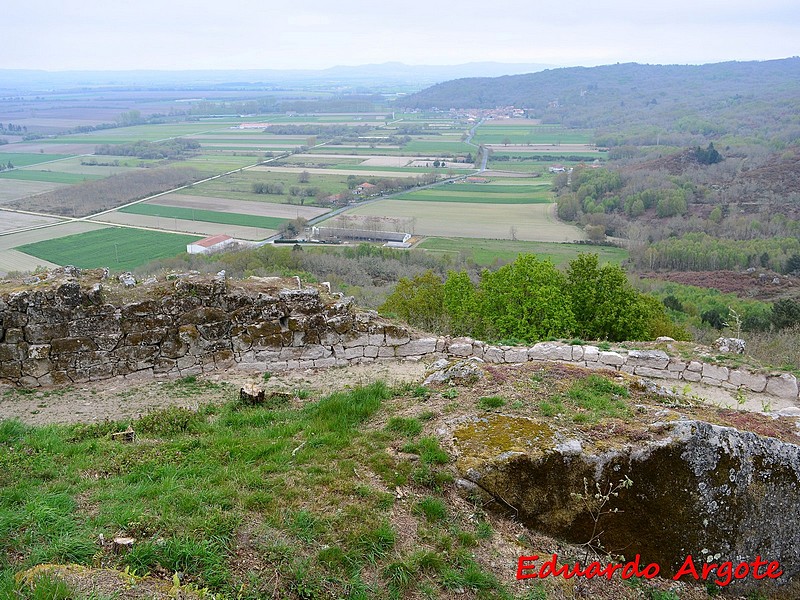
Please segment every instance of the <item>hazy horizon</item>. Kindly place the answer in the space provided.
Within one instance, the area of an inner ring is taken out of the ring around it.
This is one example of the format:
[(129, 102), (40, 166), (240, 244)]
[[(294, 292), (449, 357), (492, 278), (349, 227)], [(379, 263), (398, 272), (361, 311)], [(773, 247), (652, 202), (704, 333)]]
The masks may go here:
[(79, 7), (59, 0), (31, 0), (4, 7), (4, 51), (1, 68), (50, 71), (215, 70), (320, 70), (334, 67), (397, 62), (415, 66), (447, 66), (478, 62), (551, 65), (555, 67), (584, 66), (630, 62), (654, 64), (702, 64), (719, 62), (781, 59), (800, 54), (800, 5), (790, 0), (770, 0), (757, 4), (743, 0), (713, 0), (701, 3), (678, 0), (668, 3), (643, 4), (632, 0), (618, 0), (610, 6), (579, 0), (565, 8), (554, 3), (535, 6), (517, 0), (501, 1), (490, 6), (473, 0), (451, 5), (410, 0), (401, 5), (385, 6), (362, 0), (343, 0), (334, 4), (321, 0), (271, 6), (252, 0), (231, 0), (221, 7), (200, 4), (189, 9), (181, 3), (145, 0), (135, 3), (110, 3), (103, 0), (85, 0)]

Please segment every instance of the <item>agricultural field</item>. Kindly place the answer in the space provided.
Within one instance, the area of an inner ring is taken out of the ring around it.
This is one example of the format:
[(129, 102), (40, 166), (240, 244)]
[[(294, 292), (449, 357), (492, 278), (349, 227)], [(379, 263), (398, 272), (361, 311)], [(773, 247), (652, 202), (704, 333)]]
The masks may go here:
[[(430, 236), (453, 236), (473, 238), (514, 239), (532, 241), (561, 242), (585, 239), (583, 231), (577, 227), (561, 222), (555, 217), (555, 204), (504, 204), (500, 205), (481, 203), (449, 202), (412, 202), (396, 199), (379, 201), (347, 211), (347, 215), (363, 218), (407, 219), (414, 224), (412, 234)], [(338, 217), (325, 222), (324, 226), (336, 226)]]
[(0, 205), (53, 190), (61, 186), (53, 182), (29, 181), (14, 179), (0, 179)]
[[(58, 261), (48, 261), (19, 251), (18, 247), (22, 245), (61, 238), (75, 234), (91, 231), (105, 227), (102, 225), (83, 222), (69, 222), (48, 227), (13, 233), (0, 234), (0, 276), (10, 271), (33, 270), (39, 265), (50, 266), (54, 264), (69, 264)], [(11, 213), (3, 212), (4, 216)]]
[(16, 249), (29, 255), (61, 265), (71, 264), (80, 268), (108, 267), (116, 271), (130, 270), (156, 259), (171, 257), (186, 251), (186, 245), (196, 240), (196, 236), (188, 236), (126, 228), (113, 228), (112, 227), (24, 245)]
[(472, 141), (476, 144), (493, 145), (517, 145), (521, 146), (534, 145), (587, 145), (592, 143), (593, 130), (567, 129), (559, 125), (545, 125), (537, 124), (534, 120), (530, 125), (522, 124), (523, 120), (516, 119), (506, 124), (502, 124), (490, 121), (479, 126)]
[(235, 238), (254, 241), (264, 239), (278, 233), (277, 230), (246, 225), (234, 225), (171, 217), (167, 217), (136, 214), (118, 211), (114, 211), (96, 218), (91, 222), (114, 226), (123, 226), (160, 232), (170, 232), (193, 235), (195, 239), (221, 234), (228, 235)]
[[(298, 182), (300, 172), (306, 169), (293, 169), (274, 167), (266, 165), (234, 173), (195, 185), (183, 191), (185, 194), (272, 203), (300, 204), (300, 198), (291, 196), (290, 187), (297, 187), (301, 189), (317, 188), (322, 195), (329, 195), (339, 193), (347, 189), (347, 174), (324, 172), (320, 174), (311, 174), (307, 183)], [(253, 192), (253, 184), (282, 184), (284, 189), (284, 194), (260, 194)], [(314, 197), (306, 197), (303, 202), (310, 204), (314, 202)]]
[(102, 179), (103, 175), (94, 175), (47, 170), (42, 170), (27, 168), (19, 168), (7, 171), (0, 172), (0, 179), (9, 179), (27, 181), (37, 181), (50, 183), (73, 184), (93, 180)]
[(59, 223), (59, 219), (10, 211), (2, 210), (0, 213), (0, 234), (10, 232), (18, 229), (37, 226), (41, 225)]
[(410, 192), (397, 197), (398, 200), (428, 202), (451, 202), (497, 204), (552, 204), (552, 193), (548, 185), (486, 184), (447, 184), (449, 185)]
[(548, 259), (558, 266), (564, 266), (582, 252), (598, 253), (601, 264), (605, 263), (620, 264), (629, 257), (628, 251), (620, 248), (605, 246), (592, 246), (580, 244), (520, 241), (487, 239), (428, 237), (416, 247), (433, 253), (462, 255), (480, 265), (490, 266), (499, 262), (505, 263), (513, 261), (519, 253), (531, 253), (542, 259)]
[(231, 225), (248, 226), (267, 229), (278, 229), (289, 219), (239, 213), (215, 211), (204, 209), (198, 209), (187, 207), (166, 206), (158, 204), (138, 203), (137, 204), (123, 208), (119, 212), (176, 219), (198, 221)]
[(307, 219), (311, 219), (329, 212), (328, 208), (259, 202), (202, 196), (197, 196), (186, 193), (173, 193), (161, 196), (154, 200), (146, 202), (142, 205), (153, 204), (169, 207), (178, 207), (186, 209), (196, 209), (226, 213), (236, 212), (245, 214), (283, 219), (294, 219), (300, 217)]
[(6, 165), (10, 161), (14, 167), (21, 167), (62, 160), (71, 156), (68, 154), (25, 153), (6, 151), (2, 151), (6, 148), (14, 148), (18, 146), (17, 144), (8, 144), (10, 145), (0, 146), (0, 166)]

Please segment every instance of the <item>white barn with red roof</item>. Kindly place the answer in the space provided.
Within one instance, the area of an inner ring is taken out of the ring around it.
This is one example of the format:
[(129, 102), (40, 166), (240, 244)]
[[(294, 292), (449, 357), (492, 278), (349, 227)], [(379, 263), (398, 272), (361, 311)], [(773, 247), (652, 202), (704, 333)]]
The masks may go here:
[(199, 240), (187, 245), (187, 253), (192, 254), (205, 254), (220, 250), (233, 243), (234, 239), (228, 235), (220, 234)]

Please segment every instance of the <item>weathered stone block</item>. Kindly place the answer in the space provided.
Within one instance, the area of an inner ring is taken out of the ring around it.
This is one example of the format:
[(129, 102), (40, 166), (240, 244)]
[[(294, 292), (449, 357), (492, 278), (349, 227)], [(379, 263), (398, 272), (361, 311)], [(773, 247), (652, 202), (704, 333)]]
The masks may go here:
[(504, 352), (501, 348), (494, 346), (487, 346), (484, 351), (484, 355), (483, 359), (487, 362), (494, 363), (502, 363), (504, 359)]
[(599, 360), (599, 349), (595, 346), (583, 346), (583, 360), (587, 362), (595, 362)]
[(64, 353), (72, 353), (89, 351), (93, 351), (97, 349), (97, 344), (91, 339), (87, 337), (75, 337), (73, 338), (63, 338), (53, 339), (51, 345), (51, 354)]
[(634, 374), (646, 377), (666, 379), (679, 379), (680, 376), (679, 372), (671, 371), (664, 369), (659, 369), (650, 367), (636, 366), (634, 369)]
[(28, 357), (23, 355), (18, 345), (16, 344), (0, 344), (0, 362), (14, 361), (18, 361)]
[(360, 357), (363, 357), (363, 350), (364, 350), (362, 346), (355, 347), (345, 348), (344, 357), (345, 359), (349, 360)]
[(688, 372), (689, 371), (698, 372), (702, 372), (703, 365), (704, 364), (698, 361), (690, 361), (687, 367)]
[(793, 375), (785, 372), (784, 374), (771, 376), (767, 379), (766, 388), (767, 393), (783, 399), (798, 401), (798, 385), (797, 378)]
[(315, 368), (327, 368), (335, 366), (337, 360), (333, 357), (329, 357), (327, 358), (317, 359), (313, 361), (313, 363)]
[[(25, 341), (25, 337), (23, 329), (11, 327), (6, 330), (4, 340), (6, 344), (17, 344)], [(42, 339), (41, 342), (49, 342), (51, 338), (46, 339)]]
[(396, 350), (396, 346), (385, 346), (378, 349), (378, 357), (383, 358), (391, 358), (395, 357)]
[(679, 373), (685, 370), (687, 366), (686, 362), (673, 358), (671, 358), (669, 364), (668, 362), (667, 369), (670, 371), (677, 372)]
[(627, 364), (634, 367), (648, 367), (654, 369), (662, 369), (666, 368), (669, 362), (670, 358), (664, 351), (658, 350), (630, 350), (628, 353)]
[(682, 378), (687, 381), (694, 382), (699, 382), (702, 377), (701, 373), (697, 371), (692, 371), (687, 369), (681, 373)]
[(397, 347), (397, 356), (402, 356), (422, 355), (432, 353), (435, 351), (436, 347), (437, 338), (430, 337), (428, 338), (422, 338), (409, 341), (408, 343)]
[(453, 338), (447, 347), (448, 354), (455, 356), (467, 357), (473, 355), (473, 341), (469, 338)]
[(369, 334), (351, 334), (347, 335), (343, 335), (341, 343), (345, 348), (362, 347), (370, 344), (370, 338)]
[(368, 358), (374, 358), (378, 357), (379, 353), (379, 346), (365, 346), (364, 349), (364, 356)]
[(504, 351), (504, 362), (509, 363), (522, 363), (528, 361), (528, 352), (526, 348), (522, 348), (520, 349), (508, 349)]
[(616, 352), (608, 351), (600, 351), (598, 360), (603, 364), (607, 365), (616, 366), (622, 366), (626, 362), (624, 357), (620, 354)]
[(722, 366), (718, 366), (704, 363), (702, 369), (702, 374), (703, 378), (712, 378), (721, 381), (727, 381), (729, 374), (729, 368)]
[(572, 360), (572, 346), (547, 342), (543, 342), (536, 344), (528, 350), (528, 355), (530, 360), (552, 360), (557, 361), (561, 360), (568, 361)]
[(572, 345), (572, 352), (571, 361), (581, 361), (585, 359), (583, 359), (584, 353), (584, 348), (580, 345)]
[(324, 347), (320, 345), (307, 345), (303, 350), (300, 356), (304, 360), (315, 360), (323, 358), (326, 358), (331, 355), (331, 350)]
[(744, 387), (754, 392), (760, 393), (765, 390), (767, 383), (767, 377), (762, 374), (756, 374), (741, 370), (732, 370), (729, 375), (728, 382), (734, 386), (739, 387)]

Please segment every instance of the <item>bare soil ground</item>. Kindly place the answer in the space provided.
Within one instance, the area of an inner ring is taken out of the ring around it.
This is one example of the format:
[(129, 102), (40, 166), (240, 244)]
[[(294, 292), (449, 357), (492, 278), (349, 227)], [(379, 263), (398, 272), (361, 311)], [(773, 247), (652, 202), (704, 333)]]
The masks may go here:
[(0, 205), (16, 200), (24, 198), (55, 189), (63, 185), (58, 183), (5, 179), (0, 179)]
[[(18, 419), (29, 424), (78, 423), (135, 419), (149, 412), (170, 406), (179, 406), (194, 409), (206, 404), (222, 403), (237, 399), (239, 389), (247, 383), (258, 384), (267, 390), (294, 393), (305, 390), (315, 397), (381, 380), (390, 385), (421, 384), (432, 361), (387, 360), (370, 364), (331, 368), (285, 371), (272, 374), (268, 382), (263, 381), (264, 371), (252, 366), (221, 370), (197, 377), (197, 385), (190, 388), (176, 384), (176, 378), (154, 380), (151, 375), (139, 374), (102, 381), (61, 387), (27, 390), (0, 384), (0, 419)], [(514, 386), (514, 380), (531, 369), (551, 368), (583, 371), (575, 366), (533, 362), (520, 365), (488, 365), (490, 380), (467, 387), (459, 387), (459, 408), (455, 413), (473, 412), (477, 399), (488, 394), (495, 395), (505, 386), (510, 386), (503, 396), (512, 401), (519, 392)], [(732, 390), (698, 383), (693, 383), (676, 391), (704, 405), (719, 408), (755, 412), (775, 412), (795, 405), (765, 394), (748, 393), (746, 402), (740, 403)], [(658, 385), (667, 386), (664, 380), (655, 380)], [(437, 407), (435, 402), (428, 407), (434, 411)], [(791, 432), (800, 439), (795, 427)]]
[(11, 231), (21, 228), (33, 226), (48, 223), (57, 223), (60, 219), (14, 212), (0, 209), (0, 233)]
[(54, 268), (59, 266), (48, 261), (14, 250), (0, 250), (0, 277), (4, 276), (8, 273), (14, 271), (26, 272), (27, 271), (33, 271), (38, 267), (43, 266), (47, 268)]
[(422, 362), (394, 361), (340, 368), (280, 372), (272, 376), (267, 384), (263, 384), (263, 371), (238, 369), (217, 372), (197, 379), (217, 385), (205, 387), (203, 394), (186, 395), (180, 386), (172, 386), (168, 380), (154, 380), (151, 376), (139, 375), (59, 388), (25, 391), (0, 384), (0, 420), (14, 418), (31, 424), (95, 422), (110, 420), (134, 419), (151, 411), (170, 406), (180, 406), (195, 409), (204, 404), (223, 403), (236, 398), (241, 387), (248, 382), (261, 382), (268, 390), (292, 392), (303, 389), (322, 394), (379, 380), (392, 384), (407, 382), (420, 383), (424, 378), (425, 366)]
[(199, 209), (233, 213), (243, 213), (252, 215), (294, 219), (298, 216), (308, 219), (327, 213), (329, 209), (325, 208), (279, 204), (271, 202), (263, 202), (236, 200), (224, 198), (200, 196), (185, 194), (169, 194), (147, 202), (148, 204)]
[(103, 228), (106, 226), (89, 222), (83, 222), (73, 221), (45, 228), (5, 235), (0, 235), (0, 250), (12, 249), (25, 244), (62, 237)]
[[(755, 299), (767, 301), (793, 296), (800, 295), (800, 278), (782, 275), (765, 270), (757, 270), (753, 272), (721, 271), (653, 272), (639, 274), (644, 278), (668, 281), (705, 288), (713, 288), (725, 293), (733, 293), (742, 298)], [(776, 277), (780, 282), (772, 283)]]
[(34, 153), (61, 154), (93, 154), (97, 143), (88, 141), (84, 144), (78, 143), (51, 144), (49, 143), (33, 142), (9, 145), (0, 147), (0, 152)]

